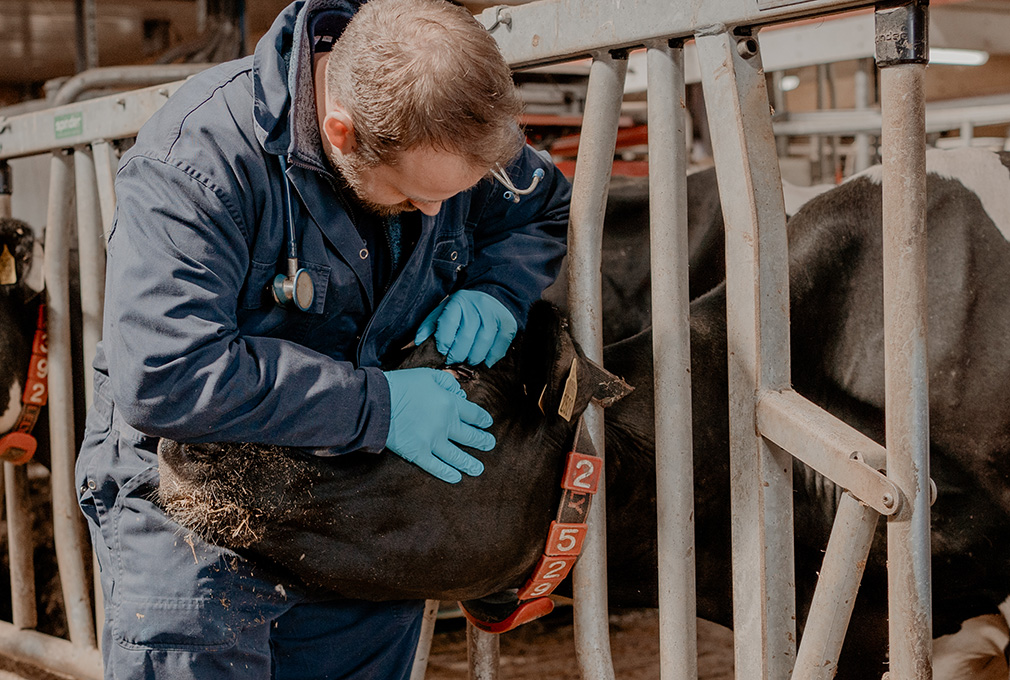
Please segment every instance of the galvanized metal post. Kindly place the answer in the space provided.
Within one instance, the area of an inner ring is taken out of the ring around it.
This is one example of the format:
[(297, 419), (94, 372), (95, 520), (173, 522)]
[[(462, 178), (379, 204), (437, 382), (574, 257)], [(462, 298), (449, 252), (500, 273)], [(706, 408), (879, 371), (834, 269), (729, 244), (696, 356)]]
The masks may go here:
[(429, 659), (436, 619), (440, 602), (436, 600), (426, 600), (418, 643), (410, 676), (410, 680), (424, 680)]
[(467, 622), (467, 641), (468, 659), (470, 670), (470, 680), (497, 680), (499, 663), (499, 635), (482, 631)]
[(750, 35), (734, 36), (722, 25), (698, 32), (696, 39), (726, 227), (727, 302), (734, 621), (736, 667), (752, 678), (775, 680), (788, 677), (794, 661), (796, 632), (793, 554), (792, 456), (757, 436), (756, 396), (760, 390), (782, 390), (789, 385), (788, 267), (784, 204), (767, 91), (756, 38)]
[[(871, 102), (869, 82), (874, 67), (872, 61), (862, 58), (858, 63), (854, 76), (855, 110), (865, 110), (869, 108)], [(853, 171), (859, 172), (871, 166), (870, 135), (864, 132), (855, 133), (853, 145), (854, 153)]]
[(116, 198), (114, 190), (114, 181), (118, 163), (118, 157), (113, 144), (103, 140), (92, 142), (92, 153), (94, 161), (100, 208), (101, 208), (102, 240), (103, 249), (107, 247), (107, 241), (106, 234), (111, 230), (116, 204)]
[(687, 152), (685, 140), (685, 83), (682, 45), (660, 41), (647, 44), (649, 151), (649, 190), (651, 238), (652, 318), (655, 404), (662, 406), (655, 409), (660, 626), (660, 678), (690, 680), (697, 679), (697, 662), (691, 388), (691, 369), (688, 270)]
[(26, 465), (17, 466), (6, 462), (3, 464), (6, 501), (8, 548), (10, 571), (12, 622), (16, 627), (23, 629), (34, 629), (37, 625), (37, 614), (34, 565), (34, 537), (32, 523), (32, 515), (28, 499), (30, 492)]
[(49, 406), (51, 453), (51, 474), (54, 539), (71, 640), (78, 646), (94, 647), (96, 642), (91, 609), (90, 588), (83, 558), (87, 544), (84, 535), (83, 518), (77, 505), (73, 474), (76, 451), (74, 432), (73, 389), (70, 333), (69, 242), (74, 197), (73, 186), (73, 160), (67, 152), (57, 151), (52, 154), (50, 188), (46, 234), (45, 278), (48, 304), (49, 374)]
[(791, 680), (831, 680), (835, 675), (842, 646), (879, 517), (878, 513), (846, 492), (842, 496), (819, 574), (816, 588), (810, 607)]
[[(83, 366), (90, 368), (95, 356), (97, 345), (101, 338), (104, 303), (105, 271), (105, 253), (101, 211), (95, 162), (90, 146), (76, 148), (74, 156), (78, 242), (79, 273), (82, 322)], [(85, 404), (90, 408), (93, 398), (93, 371), (85, 369)]]
[[(602, 314), (601, 257), (603, 224), (628, 61), (625, 54), (601, 53), (594, 55), (591, 67), (581, 136), (585, 143), (579, 145), (571, 202), (568, 253), (569, 271), (568, 294), (573, 335), (589, 359), (602, 364)], [(602, 480), (590, 513), (588, 532), (584, 551), (574, 570), (574, 618), (576, 654), (583, 680), (605, 680), (614, 678), (609, 640), (606, 557), (606, 494)], [(586, 412), (586, 426), (599, 455), (604, 459), (604, 425), (602, 409), (593, 403)]]
[(923, 84), (928, 52), (926, 1), (876, 7), (877, 60), (881, 73), (883, 184), (883, 260), (885, 359), (885, 415), (888, 477), (902, 489), (905, 501), (897, 513), (888, 518), (888, 544), (890, 677), (896, 680), (931, 678), (932, 640), (931, 596), (927, 333), (925, 107)]

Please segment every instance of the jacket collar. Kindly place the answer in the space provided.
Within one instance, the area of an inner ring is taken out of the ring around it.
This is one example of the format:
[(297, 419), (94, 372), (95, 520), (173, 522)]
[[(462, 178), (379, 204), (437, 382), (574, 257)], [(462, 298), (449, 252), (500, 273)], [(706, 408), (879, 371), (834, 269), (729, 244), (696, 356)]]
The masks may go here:
[(338, 11), (351, 17), (365, 0), (296, 0), (279, 14), (270, 29), (257, 44), (254, 54), (253, 67), (255, 107), (254, 114), (257, 139), (268, 153), (290, 156), (295, 161), (325, 172), (330, 172), (320, 141), (314, 94), (312, 43), (307, 28), (309, 20), (319, 11)]

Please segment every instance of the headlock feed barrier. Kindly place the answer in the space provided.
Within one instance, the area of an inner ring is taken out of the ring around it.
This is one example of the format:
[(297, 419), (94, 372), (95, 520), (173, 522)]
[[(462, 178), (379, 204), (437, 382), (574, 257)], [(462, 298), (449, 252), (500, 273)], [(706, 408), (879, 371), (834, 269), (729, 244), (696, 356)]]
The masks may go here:
[[(688, 299), (683, 41), (694, 40), (699, 55), (726, 229), (735, 650), (736, 669), (761, 680), (831, 678), (878, 515), (887, 516), (890, 629), (890, 679), (930, 678), (931, 653), (928, 435), (925, 336), (925, 178), (923, 77), (926, 59), (926, 2), (876, 4), (858, 0), (637, 0), (541, 0), (520, 6), (491, 8), (478, 15), (515, 69), (592, 56), (582, 138), (576, 165), (569, 235), (569, 295), (573, 332), (591, 360), (602, 362), (600, 261), (602, 229), (629, 48), (647, 47), (659, 546), (661, 670), (663, 680), (697, 678)], [(877, 65), (881, 66), (885, 316), (886, 450), (790, 389), (786, 231), (778, 162), (757, 33), (765, 25), (866, 6), (876, 8)], [(69, 312), (69, 237), (75, 218), (80, 242), (84, 359), (89, 366), (101, 329), (104, 225), (112, 223), (115, 142), (130, 137), (179, 85), (172, 84), (0, 120), (0, 160), (50, 153), (51, 179), (46, 232), (54, 530), (71, 640), (37, 634), (29, 564), (13, 563), (14, 624), (0, 623), (0, 652), (78, 678), (102, 677), (86, 565), (80, 557), (85, 538), (73, 486), (74, 447)], [(797, 651), (793, 565), (792, 460), (794, 456), (845, 488), (801, 645)], [(585, 552), (574, 572), (576, 653), (585, 680), (613, 679), (607, 623), (604, 497), (593, 506)], [(497, 678), (497, 638), (473, 629), (468, 631), (472, 678)], [(591, 406), (586, 424), (602, 456), (602, 412)], [(9, 504), (18, 503), (19, 472), (5, 463)], [(29, 536), (11, 526), (11, 553), (24, 555)], [(422, 678), (428, 645), (423, 639), (414, 676)]]

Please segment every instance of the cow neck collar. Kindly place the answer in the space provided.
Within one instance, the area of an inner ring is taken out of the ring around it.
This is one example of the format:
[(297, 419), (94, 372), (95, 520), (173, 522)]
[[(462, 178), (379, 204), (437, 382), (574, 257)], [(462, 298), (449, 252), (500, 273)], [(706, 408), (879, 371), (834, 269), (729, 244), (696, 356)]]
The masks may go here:
[(48, 373), (46, 315), (46, 304), (40, 304), (28, 371), (22, 394), (22, 405), (20, 415), (14, 427), (0, 438), (0, 460), (16, 464), (26, 464), (34, 455), (37, 444), (35, 437), (31, 434), (41, 412), (47, 401), (48, 393), (47, 377)]
[(578, 419), (571, 449), (567, 457), (565, 469), (561, 484), (562, 494), (557, 513), (550, 526), (543, 554), (523, 586), (514, 593), (510, 592), (460, 603), (461, 610), (468, 621), (478, 629), (491, 633), (503, 633), (553, 611), (553, 602), (549, 596), (569, 573), (579, 557), (588, 529), (587, 521), (593, 497), (597, 491), (604, 462), (595, 451), (581, 415)]

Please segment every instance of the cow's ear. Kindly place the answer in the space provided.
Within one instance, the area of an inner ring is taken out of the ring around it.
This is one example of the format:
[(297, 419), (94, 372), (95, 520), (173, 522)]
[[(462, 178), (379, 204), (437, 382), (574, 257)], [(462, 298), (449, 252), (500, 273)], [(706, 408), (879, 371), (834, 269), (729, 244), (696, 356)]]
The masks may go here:
[(547, 302), (537, 302), (529, 313), (523, 345), (521, 372), (528, 397), (532, 399), (543, 414), (549, 416), (557, 415), (569, 421), (581, 414), (592, 399), (607, 407), (633, 390), (620, 378), (585, 358), (571, 336), (567, 321), (556, 307)]
[(43, 289), (43, 269), (44, 265), (41, 242), (37, 240), (31, 227), (22, 221), (10, 218), (0, 218), (0, 289), (6, 292), (18, 294), (27, 302)]

